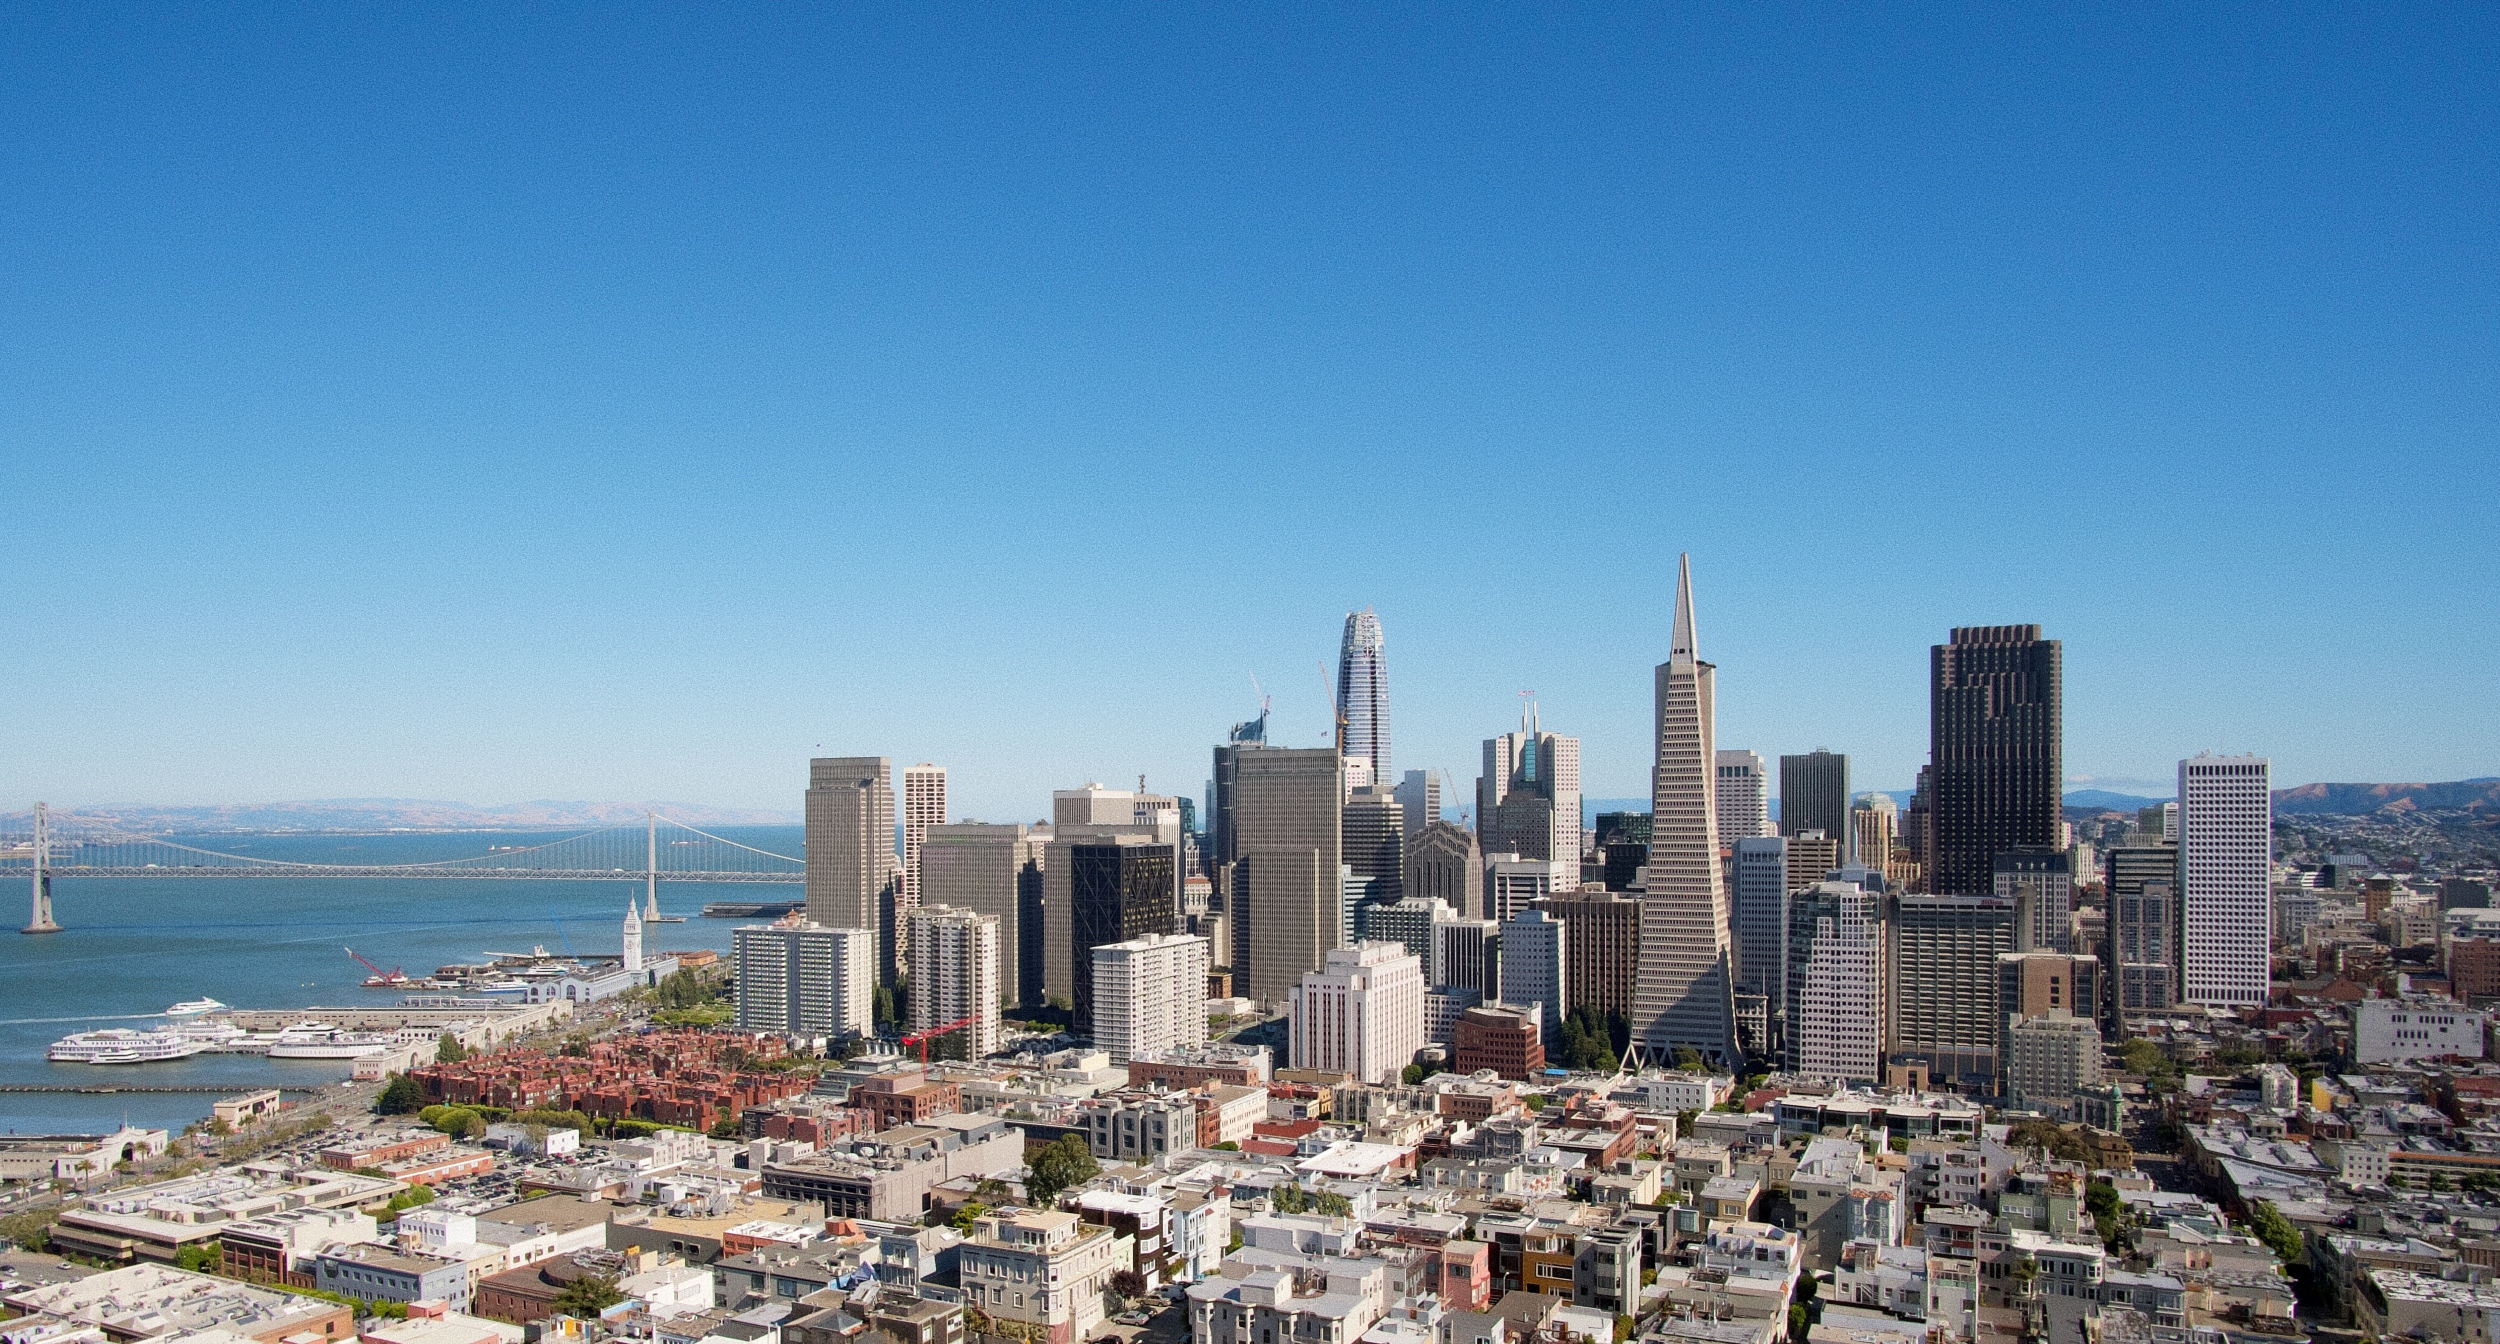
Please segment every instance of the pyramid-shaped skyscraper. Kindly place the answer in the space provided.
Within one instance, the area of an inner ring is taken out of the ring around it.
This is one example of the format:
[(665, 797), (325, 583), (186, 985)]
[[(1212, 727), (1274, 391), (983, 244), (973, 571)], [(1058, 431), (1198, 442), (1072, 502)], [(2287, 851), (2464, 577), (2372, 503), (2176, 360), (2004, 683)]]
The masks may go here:
[(1656, 667), (1652, 834), (1641, 914), (1641, 945), (1634, 1018), (1635, 1042), (1652, 1061), (1671, 1062), (1678, 1048), (1688, 1046), (1716, 1065), (1734, 1067), (1743, 1063), (1735, 1032), (1728, 905), (1720, 867), (1715, 802), (1714, 666), (1698, 659), (1688, 555), (1680, 557), (1669, 662)]

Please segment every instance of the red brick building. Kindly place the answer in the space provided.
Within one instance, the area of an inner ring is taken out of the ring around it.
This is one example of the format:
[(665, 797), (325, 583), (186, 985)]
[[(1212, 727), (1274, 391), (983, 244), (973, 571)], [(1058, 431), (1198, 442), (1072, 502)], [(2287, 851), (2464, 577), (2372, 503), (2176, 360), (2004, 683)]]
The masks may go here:
[(1525, 1080), (1540, 1074), (1546, 1065), (1536, 1018), (1528, 1013), (1504, 1007), (1477, 1006), (1466, 1009), (1455, 1026), (1454, 1070), (1467, 1074), (1488, 1068), (1504, 1079)]

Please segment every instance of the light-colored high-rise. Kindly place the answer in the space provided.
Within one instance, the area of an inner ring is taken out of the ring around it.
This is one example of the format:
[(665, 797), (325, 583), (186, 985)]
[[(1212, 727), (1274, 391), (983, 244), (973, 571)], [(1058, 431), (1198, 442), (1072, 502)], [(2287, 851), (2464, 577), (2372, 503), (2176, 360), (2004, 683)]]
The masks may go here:
[(1092, 952), (1094, 1042), (1116, 1066), (1125, 1066), (1132, 1058), (1204, 1045), (1207, 1039), (1206, 997), (1210, 945), (1206, 938), (1183, 935), (1151, 935), (1137, 939), (1098, 946)]
[(1575, 888), (1582, 843), (1579, 739), (1542, 732), (1533, 702), (1523, 704), (1520, 729), (1483, 742), (1483, 772), (1477, 782), (1477, 828), (1485, 853), (1514, 852), (1528, 858), (1568, 862), (1573, 869), (1569, 884)]
[(1235, 993), (1271, 1004), (1286, 1003), (1305, 974), (1321, 966), (1331, 950), (1344, 945), (1341, 833), (1343, 799), (1342, 758), (1333, 747), (1313, 749), (1271, 748), (1240, 753), (1234, 761), (1233, 840), (1236, 854), (1230, 888), (1235, 909)]
[[(1776, 1015), (1785, 1012), (1786, 990), (1788, 895), (1788, 838), (1773, 835), (1741, 837), (1733, 842), (1732, 932), (1736, 947), (1737, 982), (1740, 990), (1764, 996), (1767, 1012)], [(1773, 1035), (1777, 1034), (1775, 1021), (1771, 1025)]]
[(2237, 1007), (2265, 1005), (2269, 986), (2271, 818), (2270, 760), (2255, 755), (2228, 757), (2205, 754), (2178, 763), (2178, 816), (2182, 1001), (2191, 1004)]
[(1329, 950), (1321, 968), (1305, 973), (1291, 991), (1290, 1055), (1292, 1067), (1342, 1073), (1361, 1083), (1384, 1084), (1395, 1080), (1425, 1043), (1425, 979), (1420, 962), (1399, 943), (1365, 943)]
[[(894, 843), (896, 806), (889, 757), (811, 759), (806, 804), (806, 909), (808, 921), (829, 927), (861, 929), (880, 934), (898, 872)], [(893, 948), (880, 947), (880, 958), (890, 958)]]
[(1565, 1014), (1569, 972), (1564, 924), (1544, 910), (1523, 907), (1501, 924), (1500, 999), (1513, 1005), (1538, 1010), (1544, 1039), (1558, 1039)]
[(1053, 793), (1053, 828), (1092, 825), (1126, 827), (1135, 825), (1138, 794), (1130, 790), (1112, 789), (1095, 782), (1090, 782), (1077, 789), (1057, 790)]
[(1510, 853), (1495, 853), (1487, 856), (1484, 886), (1487, 916), (1504, 923), (1539, 899), (1577, 889), (1577, 864), (1554, 860), (1526, 859)]
[(922, 841), (920, 860), (922, 903), (979, 912), (997, 920), (999, 955), (997, 985), (1003, 1007), (1037, 1006), (1041, 1003), (1042, 870), (1043, 847), (1024, 825), (967, 822), (933, 825)]
[(919, 859), (928, 829), (947, 822), (947, 774), (944, 768), (926, 762), (906, 768), (903, 774), (903, 815), (900, 881), (897, 909), (905, 912), (919, 904)]
[(1889, 873), (1897, 825), (1897, 805), (1889, 793), (1871, 792), (1861, 797), (1853, 807), (1851, 815), (1851, 850), (1853, 861), (1882, 873)]
[(877, 979), (875, 935), (868, 929), (827, 927), (810, 923), (792, 927), (748, 926), (733, 931), (733, 952), (737, 965), (738, 1002), (736, 1020), (739, 1030), (803, 1036), (865, 1036), (872, 1028), (872, 998)]
[(928, 903), (908, 915), (910, 1018), (917, 1029), (926, 1030), (969, 1019), (970, 1025), (938, 1040), (959, 1040), (971, 1060), (995, 1052), (1001, 1044), (999, 976), (1002, 957), (999, 920), (990, 914)]
[(1853, 882), (1824, 881), (1791, 896), (1785, 1019), (1786, 1069), (1823, 1078), (1872, 1084), (1882, 1080), (1885, 978), (1882, 897)]
[(1767, 768), (1763, 756), (1749, 750), (1715, 750), (1717, 832), (1722, 843), (1777, 833), (1768, 816)]
[(1485, 911), (1483, 896), (1483, 862), (1475, 834), (1448, 822), (1435, 820), (1418, 833), (1408, 852), (1404, 886), (1409, 895), (1442, 901), (1464, 918), (1483, 918)]
[(1340, 717), (1337, 746), (1341, 756), (1368, 760), (1372, 779), (1385, 788), (1395, 777), (1391, 771), (1390, 713), (1385, 668), (1385, 644), (1379, 620), (1370, 608), (1346, 615), (1337, 680), (1337, 706)]
[(1729, 1067), (1742, 1063), (1735, 1030), (1729, 921), (1718, 846), (1715, 803), (1714, 666), (1698, 659), (1688, 559), (1680, 558), (1669, 661), (1656, 669), (1652, 836), (1642, 916), (1642, 963), (1634, 1026), (1635, 1038), (1653, 1059), (1671, 1059), (1677, 1047), (1690, 1047), (1707, 1059)]

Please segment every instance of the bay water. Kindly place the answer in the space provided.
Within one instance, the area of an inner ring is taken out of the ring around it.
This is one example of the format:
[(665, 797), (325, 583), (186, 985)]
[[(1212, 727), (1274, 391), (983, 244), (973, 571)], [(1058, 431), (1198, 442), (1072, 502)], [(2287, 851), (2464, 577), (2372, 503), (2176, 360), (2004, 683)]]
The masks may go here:
[[(54, 878), (57, 935), (16, 936), (30, 893), (23, 880), (0, 883), (0, 1084), (175, 1085), (226, 1089), (333, 1084), (349, 1074), (349, 1062), (203, 1054), (179, 1061), (123, 1066), (50, 1063), (44, 1051), (64, 1034), (107, 1027), (151, 1028), (171, 1003), (210, 996), (240, 1010), (396, 1004), (402, 991), (363, 988), (367, 972), (344, 948), (417, 977), (454, 962), (477, 963), (496, 952), (618, 953), (627, 903), (642, 901), (643, 880), (616, 881), (288, 877)], [(357, 865), (415, 863), (485, 854), (491, 846), (542, 844), (561, 832), (221, 835), (168, 837), (201, 848), (284, 860)], [(21, 1133), (107, 1132), (120, 1122), (175, 1129), (205, 1116), (216, 1094), (123, 1092), (104, 1094), (0, 1092), (0, 1130)], [(739, 919), (704, 919), (698, 911), (705, 902), (801, 900), (798, 883), (673, 884), (663, 875), (658, 893), (663, 913), (688, 916), (687, 922), (646, 925), (647, 954), (706, 948), (726, 953)], [(803, 851), (801, 827), (719, 828), (723, 837), (795, 858)]]

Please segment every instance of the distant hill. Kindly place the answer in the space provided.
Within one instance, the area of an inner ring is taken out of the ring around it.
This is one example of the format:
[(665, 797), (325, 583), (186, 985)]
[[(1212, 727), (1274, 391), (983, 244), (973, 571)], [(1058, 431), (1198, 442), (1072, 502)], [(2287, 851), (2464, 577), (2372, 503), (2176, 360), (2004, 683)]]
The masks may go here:
[(2444, 783), (2316, 783), (2273, 792), (2274, 811), (2279, 815), (2364, 815), (2388, 808), (2406, 811), (2429, 809), (2500, 810), (2500, 778), (2489, 777)]
[(2171, 801), (2171, 799), (2132, 795), (2097, 789), (2073, 791), (2064, 795), (2062, 800), (2065, 810), (2093, 813), (2108, 811), (2134, 811), (2144, 807)]
[(196, 806), (108, 805), (53, 809), (54, 824), (107, 823), (149, 833), (246, 831), (517, 830), (588, 828), (640, 822), (649, 811), (696, 827), (793, 824), (800, 814), (773, 810), (721, 808), (681, 803), (538, 801), (492, 806), (414, 799), (343, 799), (270, 803)]

